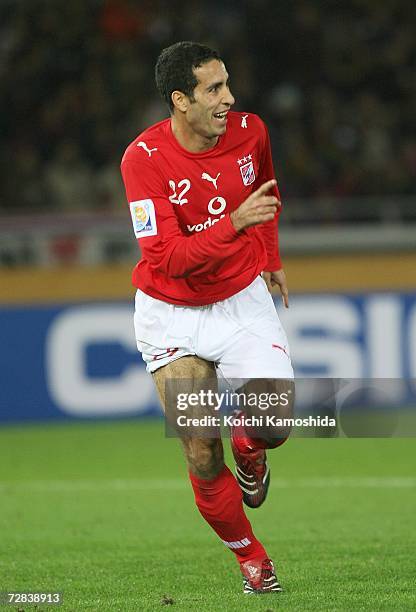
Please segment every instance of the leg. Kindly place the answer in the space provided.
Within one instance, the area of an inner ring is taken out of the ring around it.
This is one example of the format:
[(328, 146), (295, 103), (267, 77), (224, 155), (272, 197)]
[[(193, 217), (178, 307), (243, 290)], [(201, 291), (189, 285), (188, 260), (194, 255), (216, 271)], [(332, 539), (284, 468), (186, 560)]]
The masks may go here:
[(295, 392), (293, 380), (277, 379), (252, 379), (239, 390), (243, 403), (245, 398), (256, 398), (256, 405), (245, 404), (236, 414), (235, 424), (231, 428), (231, 444), (234, 457), (236, 461), (236, 476), (243, 493), (244, 503), (250, 507), (259, 507), (266, 499), (270, 481), (270, 471), (266, 461), (266, 454), (264, 449), (276, 448), (285, 442), (289, 436), (291, 427), (283, 420), (292, 418)]
[[(255, 538), (250, 524), (243, 510), (241, 491), (234, 477), (224, 462), (222, 442), (220, 438), (199, 437), (179, 432), (189, 468), (189, 474), (197, 506), (201, 514), (228, 548), (233, 551), (240, 563), (266, 558), (267, 554), (260, 542)], [(213, 364), (193, 356), (188, 356), (179, 359), (157, 370), (153, 375), (166, 415), (175, 418), (177, 411), (176, 403), (171, 393), (170, 383), (182, 383), (175, 386), (182, 392), (196, 392), (201, 388), (206, 388), (207, 381), (212, 381), (215, 376), (215, 372)], [(193, 415), (201, 414), (203, 406), (198, 406)]]
[[(235, 420), (231, 430), (231, 444), (237, 467), (237, 478), (242, 489), (244, 502), (251, 507), (258, 507), (265, 501), (271, 475), (266, 462), (265, 448), (276, 448), (286, 440), (290, 432), (290, 427), (286, 424), (282, 425), (266, 417), (286, 418), (291, 416), (294, 402), (294, 393), (293, 372), (287, 338), (278, 316), (272, 299), (263, 280), (258, 277), (250, 286), (232, 299), (224, 301), (217, 314), (219, 322), (226, 312), (228, 321), (232, 320), (236, 325), (235, 333), (228, 338), (218, 366), (223, 377), (230, 382), (232, 387), (247, 396), (254, 394), (257, 406), (239, 401), (239, 406), (242, 412), (237, 411)], [(284, 402), (278, 403), (267, 402), (267, 394), (279, 395), (288, 393)], [(247, 429), (241, 422), (244, 415), (258, 418), (257, 423), (247, 421)], [(261, 410), (258, 402), (265, 396), (266, 410)]]
[[(166, 417), (174, 424), (181, 413), (177, 410), (172, 391), (192, 393), (216, 383), (216, 376), (213, 364), (194, 356), (187, 356), (172, 362), (156, 371), (153, 376)], [(218, 431), (212, 431), (213, 437), (207, 437), (202, 430), (200, 438), (193, 435), (187, 435), (186, 430), (179, 433), (190, 472), (202, 479), (211, 479), (218, 475), (224, 468), (224, 458), (222, 442)], [(191, 412), (187, 410), (187, 416), (201, 416), (209, 411), (204, 412), (201, 406)]]

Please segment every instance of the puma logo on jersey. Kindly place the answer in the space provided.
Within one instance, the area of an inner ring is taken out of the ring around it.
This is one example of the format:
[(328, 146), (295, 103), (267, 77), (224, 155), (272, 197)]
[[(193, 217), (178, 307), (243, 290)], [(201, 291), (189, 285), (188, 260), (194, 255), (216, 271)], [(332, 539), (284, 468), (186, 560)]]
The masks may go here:
[(208, 173), (204, 172), (203, 172), (201, 176), (202, 179), (207, 181), (212, 182), (216, 190), (217, 190), (217, 181), (220, 175), (220, 173), (217, 174), (216, 178), (211, 177)]
[(137, 145), (137, 147), (141, 147), (142, 148), (147, 152), (149, 157), (151, 157), (152, 152), (159, 150), (156, 148), (149, 149), (146, 143), (142, 141), (140, 141)]
[(248, 114), (244, 115), (243, 115), (241, 119), (241, 127), (243, 128), (247, 128), (247, 120)]

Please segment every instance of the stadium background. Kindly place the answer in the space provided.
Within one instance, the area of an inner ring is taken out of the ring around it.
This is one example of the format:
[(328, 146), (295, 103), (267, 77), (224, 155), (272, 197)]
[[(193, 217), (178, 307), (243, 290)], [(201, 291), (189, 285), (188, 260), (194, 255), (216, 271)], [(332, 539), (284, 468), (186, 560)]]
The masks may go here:
[[(140, 418), (161, 412), (136, 350), (131, 319), (134, 293), (129, 277), (138, 254), (119, 173), (119, 161), (126, 145), (145, 127), (167, 115), (153, 84), (153, 65), (161, 48), (181, 39), (199, 40), (219, 49), (226, 62), (238, 108), (262, 115), (270, 130), (276, 171), (284, 204), (281, 226), (282, 251), (291, 293), (291, 309), (285, 314), (276, 298), (291, 344), (297, 375), (344, 378), (394, 378), (406, 380), (396, 402), (406, 404), (415, 392), (416, 364), (416, 131), (414, 110), (416, 101), (416, 28), (412, 1), (276, 2), (265, 0), (168, 2), (121, 0), (20, 0), (0, 2), (1, 135), (0, 266), (0, 385), (1, 491), (12, 491), (3, 517), (17, 561), (8, 570), (8, 586), (26, 585), (22, 569), (32, 553), (20, 548), (10, 529), (20, 494), (40, 513), (41, 501), (30, 498), (43, 490), (40, 482), (106, 477), (108, 449), (113, 449), (114, 477), (138, 478), (142, 470), (140, 445), (149, 446), (148, 435), (153, 436), (167, 473), (146, 464), (146, 477), (184, 474), (182, 469), (171, 465), (178, 452), (160, 436), (160, 424)], [(379, 478), (412, 475), (415, 463), (410, 452), (401, 455), (389, 446), (389, 467), (375, 460), (386, 451), (381, 440), (360, 451)], [(333, 467), (333, 477), (351, 477), (356, 469), (343, 459), (346, 449), (325, 454), (321, 446), (309, 446), (309, 460), (321, 475), (336, 454), (343, 467)], [(33, 528), (30, 513), (24, 524), (29, 542)], [(408, 481), (401, 493), (415, 494)], [(55, 585), (50, 567), (47, 584)], [(106, 426), (93, 419), (112, 419)], [(34, 510), (38, 527), (44, 524)]]

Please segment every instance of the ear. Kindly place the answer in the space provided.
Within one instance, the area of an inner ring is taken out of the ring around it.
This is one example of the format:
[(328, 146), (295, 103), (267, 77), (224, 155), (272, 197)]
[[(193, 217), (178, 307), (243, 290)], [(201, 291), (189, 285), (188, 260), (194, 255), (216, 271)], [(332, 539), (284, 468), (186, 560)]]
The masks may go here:
[(190, 104), (189, 99), (184, 93), (178, 90), (176, 90), (172, 92), (171, 97), (174, 107), (175, 108), (182, 112), (186, 112)]

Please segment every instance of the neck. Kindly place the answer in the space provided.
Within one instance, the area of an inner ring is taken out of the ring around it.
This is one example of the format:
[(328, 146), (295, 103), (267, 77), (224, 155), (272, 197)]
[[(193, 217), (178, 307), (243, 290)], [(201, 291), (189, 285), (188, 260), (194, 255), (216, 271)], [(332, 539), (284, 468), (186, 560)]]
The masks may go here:
[(210, 138), (202, 136), (194, 131), (187, 122), (183, 121), (175, 115), (172, 115), (171, 122), (172, 133), (181, 146), (190, 152), (195, 153), (203, 152), (212, 148), (217, 144), (219, 137), (215, 136)]

